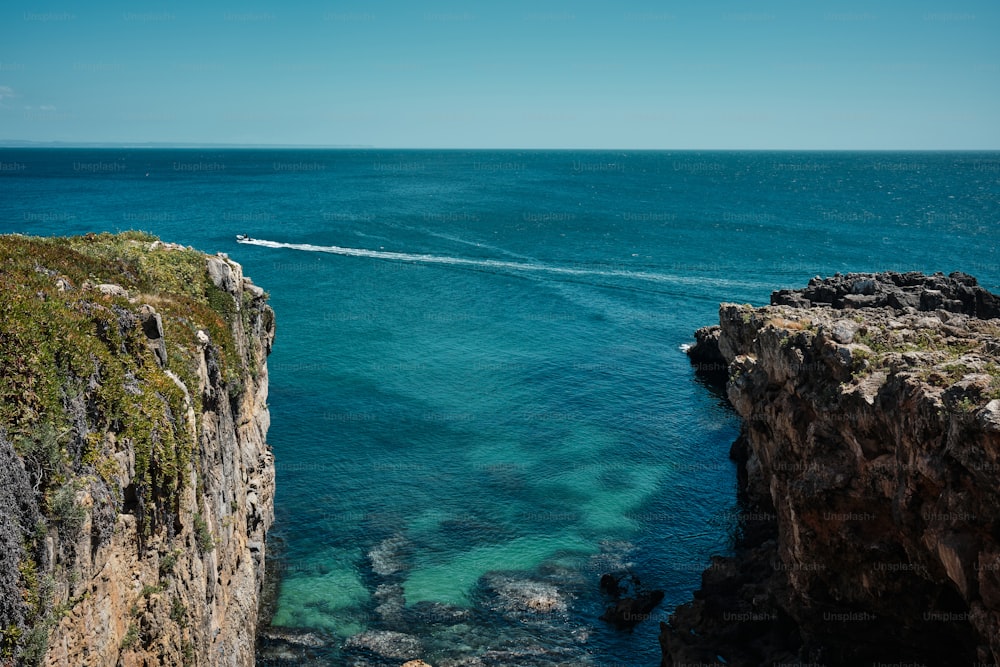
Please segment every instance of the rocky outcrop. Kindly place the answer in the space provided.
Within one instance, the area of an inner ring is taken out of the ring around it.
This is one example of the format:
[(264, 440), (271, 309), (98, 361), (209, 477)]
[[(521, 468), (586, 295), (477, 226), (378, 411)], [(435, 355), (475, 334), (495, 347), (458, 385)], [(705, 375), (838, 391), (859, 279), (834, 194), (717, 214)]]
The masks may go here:
[(744, 535), (731, 558), (714, 558), (693, 601), (679, 608), (660, 632), (665, 665), (692, 663), (740, 665), (803, 663), (839, 665), (903, 662), (930, 666), (1000, 662), (1000, 324), (997, 298), (966, 275), (888, 274), (851, 274), (812, 280), (805, 290), (776, 292), (768, 308), (722, 304), (719, 327), (700, 332), (692, 359), (718, 359), (728, 364), (727, 396), (743, 420), (742, 433), (731, 454), (739, 466)]
[(876, 308), (885, 307), (902, 310), (913, 309), (924, 311), (944, 310), (950, 312), (967, 314), (983, 319), (1000, 318), (1000, 298), (981, 287), (973, 276), (958, 272), (945, 276), (941, 274), (926, 275), (918, 272), (886, 273), (852, 273), (825, 278), (816, 277), (810, 280), (806, 288), (791, 290), (787, 289), (774, 292), (771, 298), (772, 305), (787, 305), (803, 308), (818, 306), (828, 306), (837, 309)]
[(0, 664), (94, 665), (253, 665), (259, 594), (263, 582), (265, 535), (273, 520), (274, 466), (267, 440), (267, 358), (274, 338), (274, 318), (263, 291), (242, 275), (241, 266), (223, 256), (209, 256), (138, 233), (59, 239), (0, 236), (0, 403), (0, 518), (0, 625), (3, 631)]
[(600, 588), (602, 593), (611, 603), (599, 618), (620, 630), (631, 630), (639, 623), (648, 619), (653, 609), (660, 604), (666, 594), (661, 590), (647, 591), (642, 585), (638, 577), (628, 572), (602, 574), (600, 581)]

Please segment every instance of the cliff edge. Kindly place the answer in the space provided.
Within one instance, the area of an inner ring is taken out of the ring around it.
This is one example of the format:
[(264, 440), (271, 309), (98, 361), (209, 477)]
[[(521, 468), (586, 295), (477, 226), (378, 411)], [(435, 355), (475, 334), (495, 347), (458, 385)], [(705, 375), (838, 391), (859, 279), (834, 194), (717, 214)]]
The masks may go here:
[(274, 465), (267, 442), (267, 359), (274, 338), (274, 317), (263, 291), (242, 275), (241, 266), (222, 255), (210, 256), (136, 232), (67, 238), (0, 237), (0, 665), (252, 665), (259, 593), (263, 581), (265, 535), (273, 519)]
[(738, 467), (744, 531), (732, 557), (713, 559), (692, 602), (678, 608), (661, 630), (663, 665), (862, 664), (964, 665), (1000, 663), (1000, 318), (1000, 300), (966, 274), (845, 274), (812, 281), (805, 289), (774, 292), (771, 307), (721, 305), (719, 326), (699, 330), (690, 354), (699, 369), (727, 368), (727, 395), (744, 422), (731, 454)]

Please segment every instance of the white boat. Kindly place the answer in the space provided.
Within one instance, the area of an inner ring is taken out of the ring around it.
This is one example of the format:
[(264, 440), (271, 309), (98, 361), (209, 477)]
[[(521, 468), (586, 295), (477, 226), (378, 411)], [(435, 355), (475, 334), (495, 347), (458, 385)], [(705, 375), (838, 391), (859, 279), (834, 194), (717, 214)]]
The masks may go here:
[(244, 242), (251, 241), (252, 239), (249, 235), (243, 234), (237, 234), (236, 237), (236, 241), (239, 242)]

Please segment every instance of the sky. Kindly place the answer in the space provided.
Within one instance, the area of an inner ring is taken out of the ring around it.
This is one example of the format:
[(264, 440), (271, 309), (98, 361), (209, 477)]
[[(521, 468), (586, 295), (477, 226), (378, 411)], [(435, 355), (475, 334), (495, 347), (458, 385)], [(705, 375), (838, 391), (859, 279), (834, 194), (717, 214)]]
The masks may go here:
[(0, 9), (0, 141), (141, 142), (363, 146), (393, 148), (804, 149), (1000, 150), (1000, 3), (995, 0), (904, 0), (860, 2), (704, 0), (700, 2), (507, 0), (503, 2), (373, 0), (369, 2), (127, 2), (5, 1)]

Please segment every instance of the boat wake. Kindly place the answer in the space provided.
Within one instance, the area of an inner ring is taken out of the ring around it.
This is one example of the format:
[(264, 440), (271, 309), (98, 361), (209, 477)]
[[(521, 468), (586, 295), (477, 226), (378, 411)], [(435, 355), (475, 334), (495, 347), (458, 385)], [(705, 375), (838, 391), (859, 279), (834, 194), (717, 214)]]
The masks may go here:
[(604, 277), (630, 279), (665, 284), (734, 286), (738, 285), (751, 287), (757, 285), (734, 280), (678, 275), (613, 268), (589, 268), (558, 266), (544, 263), (458, 257), (334, 246), (323, 246), (308, 244), (287, 243), (253, 238), (238, 239), (239, 243), (277, 249), (288, 249), (311, 252), (317, 252), (354, 257), (413, 263), (445, 265), (500, 271), (539, 273), (582, 277)]

